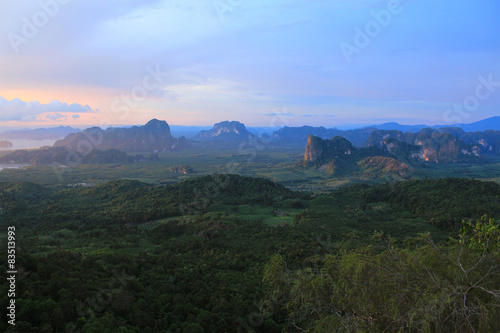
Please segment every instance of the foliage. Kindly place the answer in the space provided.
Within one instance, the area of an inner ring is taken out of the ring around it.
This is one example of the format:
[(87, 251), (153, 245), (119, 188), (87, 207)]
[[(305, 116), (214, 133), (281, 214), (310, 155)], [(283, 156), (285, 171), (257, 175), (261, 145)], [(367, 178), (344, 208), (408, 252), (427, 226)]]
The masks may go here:
[[(277, 310), (286, 313), (283, 323), (287, 332), (398, 332), (402, 331), (415, 332), (489, 332), (499, 326), (500, 293), (496, 288), (499, 284), (500, 256), (491, 254), (480, 254), (456, 243), (438, 246), (425, 234), (404, 246), (397, 246), (393, 239), (385, 237), (381, 234), (375, 234), (370, 244), (345, 253), (319, 257), (317, 267), (285, 272), (286, 276), (280, 275), (280, 287), (273, 279), (263, 279), (268, 291), (261, 304), (265, 308), (269, 298), (275, 298), (276, 291), (288, 290)], [(270, 261), (267, 267), (275, 267), (276, 263)]]
[(470, 220), (462, 222), (462, 227), (460, 231), (460, 243), (464, 245), (471, 250), (479, 252), (487, 252), (494, 251), (498, 252), (500, 249), (500, 229), (499, 222), (492, 218), (488, 218), (488, 215), (484, 215), (474, 223)]
[(422, 181), (414, 180), (403, 182), (388, 183), (367, 189), (364, 193), (366, 199), (371, 202), (387, 201), (400, 209), (410, 211), (417, 215), (430, 220), (436, 226), (458, 231), (460, 226), (457, 222), (467, 218), (480, 218), (484, 213), (494, 216), (500, 215), (500, 207), (498, 199), (500, 195), (500, 188), (496, 183), (467, 179), (446, 178), (437, 180), (427, 179)]
[[(496, 225), (484, 220), (477, 232), (475, 224), (465, 225), (460, 240), (444, 243), (453, 233), (436, 228), (431, 222), (443, 218), (443, 211), (434, 207), (426, 211), (420, 210), (435, 199), (448, 199), (446, 216), (464, 216), (468, 219), (485, 214), (498, 217), (498, 185), (457, 179), (375, 185), (358, 184), (324, 195), (295, 192), (267, 179), (246, 177), (230, 174), (215, 174), (166, 185), (154, 185), (131, 179), (117, 179), (96, 186), (48, 187), (30, 183), (0, 183), (0, 228), (15, 224), (18, 249), (16, 257), (19, 273), (17, 298), (19, 329), (37, 332), (69, 331), (166, 332), (223, 332), (252, 331), (259, 332), (302, 331), (318, 332), (341, 331), (454, 331), (485, 331), (498, 326), (498, 252), (491, 241), (487, 251), (478, 251), (473, 240), (497, 237)], [(0, 307), (7, 309), (6, 285), (0, 285)], [(290, 220), (294, 223), (274, 224), (273, 219)], [(418, 233), (432, 234), (413, 239)], [(8, 327), (2, 321), (0, 331)]]

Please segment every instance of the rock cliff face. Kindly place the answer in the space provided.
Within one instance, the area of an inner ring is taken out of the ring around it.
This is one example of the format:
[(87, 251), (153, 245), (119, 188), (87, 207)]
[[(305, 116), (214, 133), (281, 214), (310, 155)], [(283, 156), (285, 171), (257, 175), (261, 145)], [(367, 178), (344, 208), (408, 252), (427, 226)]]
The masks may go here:
[(239, 142), (244, 141), (255, 138), (255, 136), (246, 129), (245, 125), (237, 121), (223, 121), (215, 124), (211, 130), (207, 131), (202, 131), (197, 135), (193, 138), (200, 140), (207, 141), (213, 140), (214, 141)]
[(371, 133), (371, 134), (365, 144), (366, 147), (376, 146), (377, 147), (382, 148), (385, 140), (392, 139), (396, 141), (404, 141), (404, 135), (401, 131), (397, 130), (376, 130)]
[(313, 162), (317, 161), (320, 157), (323, 151), (324, 141), (321, 139), (310, 134), (307, 140), (306, 147), (304, 155), (304, 161), (309, 162)]
[(105, 130), (95, 127), (87, 129), (82, 132), (69, 135), (63, 139), (56, 142), (53, 147), (65, 147), (85, 153), (86, 150), (96, 149), (101, 150), (118, 149), (125, 152), (165, 152), (179, 150), (187, 146), (186, 138), (182, 137), (178, 139), (174, 138), (171, 134), (169, 125), (164, 121), (153, 119), (143, 126), (135, 126), (128, 128), (112, 128)]
[(343, 137), (337, 136), (329, 140), (324, 140), (318, 137), (312, 136), (314, 135), (309, 135), (306, 146), (306, 149), (304, 155), (304, 162), (327, 162), (332, 159), (353, 154), (355, 149), (351, 143)]
[(468, 144), (459, 139), (456, 135), (463, 135), (465, 134), (462, 130), (456, 131), (452, 131), (455, 135), (446, 132), (446, 129), (435, 130), (435, 129), (426, 128), (417, 133), (405, 133), (395, 130), (378, 130), (373, 132), (367, 141), (366, 146), (375, 146), (392, 153), (405, 159), (413, 159), (430, 162), (443, 163), (477, 162), (481, 160), (481, 148), (476, 144)]
[(345, 138), (338, 136), (330, 140), (326, 140), (310, 135), (307, 140), (306, 149), (301, 165), (308, 167), (314, 166), (329, 173), (340, 176), (347, 175), (358, 177), (376, 178), (381, 177), (389, 179), (398, 179), (411, 177), (413, 171), (412, 167), (403, 161), (399, 160), (400, 155), (394, 153), (403, 150), (407, 150), (409, 145), (390, 138), (385, 139), (381, 148), (373, 147), (356, 148)]
[(478, 147), (483, 155), (500, 155), (500, 131), (489, 130), (482, 132), (471, 132), (465, 133), (459, 138), (464, 142)]

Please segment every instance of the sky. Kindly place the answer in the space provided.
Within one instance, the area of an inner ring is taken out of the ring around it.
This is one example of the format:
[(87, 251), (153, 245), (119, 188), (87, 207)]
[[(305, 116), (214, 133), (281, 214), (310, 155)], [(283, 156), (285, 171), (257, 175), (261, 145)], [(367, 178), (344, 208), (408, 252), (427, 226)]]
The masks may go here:
[(238, 120), (249, 126), (277, 127), (302, 125), (340, 127), (397, 122), (404, 124), (442, 124), (469, 123), (500, 114), (500, 2), (495, 0), (187, 0), (42, 0), (38, 1), (0, 1), (0, 128), (31, 128), (67, 125), (77, 127), (143, 124), (153, 118), (165, 120), (172, 125), (206, 126), (225, 120)]

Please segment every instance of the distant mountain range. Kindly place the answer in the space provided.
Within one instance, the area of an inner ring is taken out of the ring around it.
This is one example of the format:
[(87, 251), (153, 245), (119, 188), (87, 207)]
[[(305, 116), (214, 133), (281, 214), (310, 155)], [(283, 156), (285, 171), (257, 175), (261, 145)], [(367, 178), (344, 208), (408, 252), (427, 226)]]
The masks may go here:
[(73, 128), (69, 126), (58, 126), (60, 127), (49, 128), (27, 129), (15, 130), (11, 130), (0, 133), (0, 139), (19, 139), (42, 140), (50, 139), (55, 140), (60, 139), (66, 137), (68, 134), (80, 132), (80, 129)]
[(151, 153), (177, 151), (189, 146), (184, 137), (174, 138), (171, 134), (169, 126), (165, 121), (153, 119), (143, 126), (135, 126), (128, 128), (109, 128), (105, 130), (98, 127), (89, 128), (81, 132), (68, 134), (64, 139), (56, 141), (52, 147), (30, 150), (16, 150), (0, 158), (0, 163), (26, 163), (36, 165), (47, 165), (55, 162), (65, 164), (69, 162), (69, 152), (76, 152), (81, 159), (81, 163), (95, 164), (108, 163), (129, 163), (144, 160), (143, 155), (130, 156), (126, 153), (141, 152), (147, 152)]
[(466, 132), (484, 131), (491, 130), (500, 130), (500, 116), (495, 116), (475, 122), (467, 124), (461, 123), (457, 124), (437, 125), (431, 126), (423, 125), (402, 125), (394, 122), (390, 122), (378, 125), (371, 125), (364, 128), (374, 128), (384, 130), (398, 130), (404, 132), (411, 132), (416, 133), (425, 128), (439, 129), (440, 128), (448, 128), (452, 127), (456, 128), (460, 128)]
[(422, 125), (403, 125), (393, 122), (387, 123), (349, 130), (340, 130), (336, 128), (314, 127), (309, 126), (295, 127), (285, 127), (278, 130), (273, 133), (273, 138), (275, 142), (286, 144), (303, 144), (307, 139), (309, 134), (324, 139), (330, 139), (336, 136), (341, 136), (347, 139), (356, 147), (363, 147), (373, 131), (378, 130), (395, 130), (405, 132), (417, 133), (425, 128), (438, 129), (448, 133), (461, 133), (462, 136), (465, 132), (488, 131), (500, 130), (500, 117), (498, 116), (482, 120), (471, 124), (441, 125), (430, 126)]
[[(22, 163), (50, 164), (54, 161), (63, 161), (65, 152), (76, 151), (81, 155), (94, 154), (85, 161), (126, 160), (125, 155), (119, 155), (117, 151), (125, 153), (151, 153), (172, 152), (187, 149), (193, 144), (208, 142), (212, 145), (238, 144), (250, 140), (260, 140), (271, 145), (307, 145), (304, 161), (310, 164), (329, 164), (331, 168), (339, 170), (346, 163), (357, 163), (366, 157), (381, 156), (385, 158), (395, 158), (401, 162), (424, 161), (431, 161), (442, 163), (479, 162), (486, 155), (500, 155), (500, 131), (494, 130), (467, 132), (467, 129), (495, 128), (500, 121), (500, 117), (493, 117), (476, 123), (463, 125), (466, 129), (458, 127), (440, 127), (430, 128), (423, 125), (408, 126), (391, 123), (379, 125), (380, 129), (369, 127), (351, 130), (328, 129), (324, 127), (284, 127), (273, 132), (271, 136), (261, 130), (258, 137), (249, 131), (240, 121), (225, 121), (216, 123), (211, 129), (199, 131), (190, 142), (184, 137), (176, 138), (172, 136), (170, 127), (165, 120), (153, 119), (141, 126), (102, 129), (98, 127), (89, 128), (82, 131), (67, 126), (49, 129), (26, 130), (3, 133), (3, 136), (22, 138), (53, 138), (64, 133), (76, 131), (55, 142), (54, 146), (37, 151), (18, 151), (4, 155), (3, 162)], [(383, 163), (394, 166), (393, 161), (377, 159), (363, 164)], [(340, 154), (340, 150), (351, 152), (344, 155)], [(197, 127), (190, 127), (190, 132), (194, 131)], [(107, 153), (101, 155), (98, 151)]]
[(367, 128), (351, 130), (341, 130), (334, 128), (328, 129), (324, 127), (319, 127), (304, 126), (300, 127), (285, 127), (278, 130), (273, 133), (273, 141), (279, 144), (298, 144), (302, 145), (308, 138), (309, 134), (324, 139), (330, 139), (336, 136), (340, 136), (345, 138), (351, 142), (355, 146), (359, 147), (363, 146), (370, 135), (376, 129), (372, 127), (371, 128)]
[[(224, 133), (234, 133), (241, 138), (247, 135), (246, 132), (250, 133), (256, 136), (263, 135), (270, 135), (274, 141), (286, 144), (302, 144), (306, 141), (309, 134), (326, 139), (328, 139), (338, 135), (346, 138), (357, 147), (362, 147), (373, 130), (377, 129), (382, 130), (398, 130), (404, 132), (408, 132), (417, 133), (424, 128), (440, 129), (441, 128), (459, 128), (467, 132), (494, 130), (500, 130), (500, 116), (496, 116), (472, 123), (468, 124), (438, 125), (431, 126), (423, 125), (403, 125), (395, 122), (391, 122), (354, 129), (346, 130), (341, 130), (336, 128), (314, 127), (310, 126), (294, 127), (273, 128), (267, 127), (245, 127), (245, 125), (236, 121), (224, 121), (216, 124), (211, 128), (208, 126), (180, 126), (176, 125), (170, 126), (171, 131), (179, 137), (194, 138), (200, 140), (211, 140), (215, 138), (222, 139), (229, 135)], [(27, 139), (36, 140), (51, 139), (55, 140), (65, 138), (68, 134), (81, 132), (82, 130), (68, 126), (58, 126), (60, 127), (48, 128), (9, 130), (0, 133), (0, 140), (17, 139)], [(126, 128), (132, 128), (136, 126)]]

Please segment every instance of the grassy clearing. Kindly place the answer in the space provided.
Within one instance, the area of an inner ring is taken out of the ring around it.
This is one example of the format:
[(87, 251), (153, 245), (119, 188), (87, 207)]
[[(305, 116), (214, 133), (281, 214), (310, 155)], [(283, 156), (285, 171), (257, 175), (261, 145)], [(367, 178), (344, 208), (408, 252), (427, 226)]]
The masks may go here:
[(264, 220), (263, 223), (270, 226), (279, 226), (288, 224), (289, 225), (293, 225), (293, 219), (290, 217), (275, 217), (273, 218), (269, 218)]

